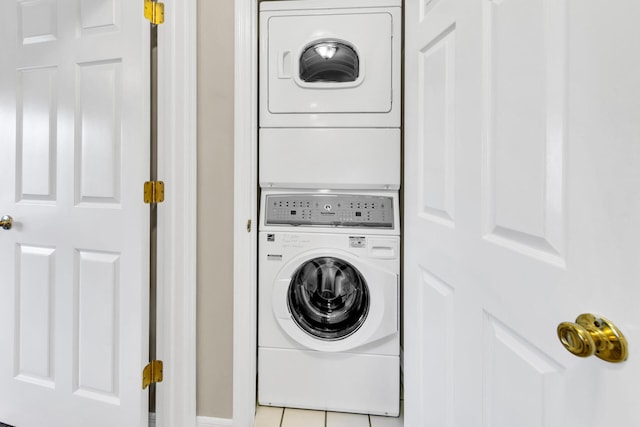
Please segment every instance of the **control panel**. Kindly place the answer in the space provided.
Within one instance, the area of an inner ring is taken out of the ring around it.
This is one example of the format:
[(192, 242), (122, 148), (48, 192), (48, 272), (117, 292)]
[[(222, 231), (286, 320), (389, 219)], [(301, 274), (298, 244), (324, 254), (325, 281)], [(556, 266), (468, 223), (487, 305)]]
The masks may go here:
[(349, 227), (393, 228), (394, 223), (393, 212), (393, 198), (384, 196), (351, 195), (339, 194), (297, 194), (295, 195), (267, 195), (265, 203), (265, 225), (293, 225)]

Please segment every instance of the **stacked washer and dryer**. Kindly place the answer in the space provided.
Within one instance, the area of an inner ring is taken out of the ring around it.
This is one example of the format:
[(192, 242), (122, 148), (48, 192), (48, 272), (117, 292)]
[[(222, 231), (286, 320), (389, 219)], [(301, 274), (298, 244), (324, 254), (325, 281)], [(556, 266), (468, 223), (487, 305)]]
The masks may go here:
[(400, 170), (400, 114), (401, 0), (291, 0), (260, 2), (260, 96), (259, 177), (261, 196), (259, 235), (258, 330), (258, 403), (278, 406), (397, 416), (399, 412), (400, 378), (400, 312), (399, 308), (400, 242), (399, 206)]

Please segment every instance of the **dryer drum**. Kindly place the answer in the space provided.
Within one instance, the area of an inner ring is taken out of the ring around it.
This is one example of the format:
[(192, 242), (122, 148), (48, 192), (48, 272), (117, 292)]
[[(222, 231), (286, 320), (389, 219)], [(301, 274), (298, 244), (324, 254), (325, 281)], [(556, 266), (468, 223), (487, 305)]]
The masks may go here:
[(293, 275), (288, 292), (288, 307), (297, 325), (312, 336), (326, 340), (336, 340), (344, 338), (355, 332), (364, 322), (367, 316), (369, 308), (369, 291), (365, 280), (361, 273), (350, 263), (335, 257), (318, 257), (310, 260), (301, 265)]
[(320, 41), (306, 47), (300, 57), (299, 67), (300, 79), (305, 82), (335, 82), (339, 83), (352, 82), (357, 81), (359, 74), (359, 57), (355, 50), (350, 46), (342, 42), (334, 41)]

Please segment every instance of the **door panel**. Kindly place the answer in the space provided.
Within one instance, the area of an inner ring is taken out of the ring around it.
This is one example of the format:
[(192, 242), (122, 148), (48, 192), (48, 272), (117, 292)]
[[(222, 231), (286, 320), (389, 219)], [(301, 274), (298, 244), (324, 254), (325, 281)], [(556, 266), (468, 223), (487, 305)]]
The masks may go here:
[(52, 318), (53, 314), (53, 274), (55, 250), (51, 248), (19, 245), (16, 252), (17, 264), (16, 297), (16, 346), (14, 350), (17, 354), (16, 360), (18, 377), (25, 381), (29, 381), (47, 387), (54, 387), (54, 382)]
[(20, 95), (18, 100), (17, 135), (16, 190), (19, 200), (55, 200), (56, 177), (57, 173), (55, 158), (56, 146), (56, 122), (57, 112), (55, 106), (57, 79), (57, 67), (44, 67), (40, 68), (19, 70), (18, 91)]
[(418, 77), (419, 115), (423, 120), (418, 129), (421, 140), (430, 142), (419, 147), (420, 173), (419, 181), (420, 187), (418, 195), (422, 218), (429, 221), (434, 221), (453, 228), (455, 224), (454, 202), (455, 176), (455, 135), (454, 131), (455, 117), (455, 74), (455, 25), (447, 27), (421, 49), (418, 55)]
[(140, 385), (141, 372), (148, 355), (148, 208), (142, 203), (140, 186), (149, 174), (149, 127), (148, 60), (148, 24), (143, 20), (142, 2), (81, 0), (71, 1), (36, 0), (1, 3), (3, 61), (0, 67), (0, 183), (0, 214), (14, 217), (13, 229), (0, 232), (0, 341), (6, 344), (0, 355), (0, 421), (21, 427), (40, 426), (78, 426), (147, 425), (147, 398)]
[(76, 179), (76, 203), (120, 203), (121, 136), (119, 130), (121, 126), (121, 64), (120, 60), (88, 62), (78, 64), (77, 74), (79, 90), (76, 108), (76, 150), (75, 167), (79, 172)]
[(640, 115), (640, 59), (631, 53), (640, 31), (634, 23), (640, 16), (640, 7), (630, 0), (605, 8), (593, 1), (444, 0), (406, 3), (405, 181), (405, 425), (442, 427), (501, 426), (583, 426), (640, 424), (640, 416), (630, 409), (640, 388), (632, 379), (640, 375), (640, 367), (632, 354), (626, 362), (614, 365), (593, 357), (584, 360), (567, 353), (558, 340), (555, 329), (560, 322), (574, 320), (580, 313), (591, 312), (613, 319), (629, 340), (631, 351), (640, 337), (638, 302), (640, 215), (638, 180)]
[(527, 3), (510, 0), (502, 2), (483, 1), (483, 60), (484, 65), (483, 88), (483, 150), (485, 154), (483, 165), (483, 220), (485, 224), (485, 238), (512, 250), (562, 265), (564, 261), (565, 235), (565, 171), (567, 70), (566, 63), (567, 23), (564, 0)]

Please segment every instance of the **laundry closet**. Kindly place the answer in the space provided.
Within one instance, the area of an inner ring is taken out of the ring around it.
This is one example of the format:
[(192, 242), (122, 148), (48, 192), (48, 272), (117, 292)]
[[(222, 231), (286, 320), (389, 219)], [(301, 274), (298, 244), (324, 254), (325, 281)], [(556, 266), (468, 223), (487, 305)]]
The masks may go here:
[(260, 203), (258, 234), (258, 403), (264, 405), (395, 416), (399, 415), (400, 387), (400, 224), (399, 194), (401, 179), (401, 0), (282, 0), (260, 2), (259, 81), (259, 169)]

